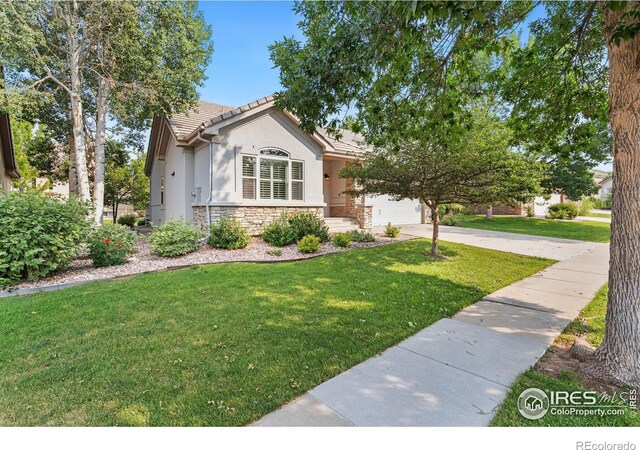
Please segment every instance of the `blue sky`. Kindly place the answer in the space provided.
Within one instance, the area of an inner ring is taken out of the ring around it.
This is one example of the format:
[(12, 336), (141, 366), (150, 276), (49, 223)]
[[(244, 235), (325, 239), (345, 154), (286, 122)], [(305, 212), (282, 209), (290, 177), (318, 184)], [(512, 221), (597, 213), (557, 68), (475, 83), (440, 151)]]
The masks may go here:
[(240, 106), (262, 97), (269, 95), (280, 89), (279, 74), (269, 59), (268, 46), (284, 36), (303, 38), (297, 27), (297, 19), (292, 10), (293, 2), (263, 2), (241, 1), (232, 2), (200, 1), (199, 5), (207, 23), (211, 25), (213, 31), (214, 51), (212, 59), (206, 73), (208, 78), (200, 92), (202, 99), (232, 106)]

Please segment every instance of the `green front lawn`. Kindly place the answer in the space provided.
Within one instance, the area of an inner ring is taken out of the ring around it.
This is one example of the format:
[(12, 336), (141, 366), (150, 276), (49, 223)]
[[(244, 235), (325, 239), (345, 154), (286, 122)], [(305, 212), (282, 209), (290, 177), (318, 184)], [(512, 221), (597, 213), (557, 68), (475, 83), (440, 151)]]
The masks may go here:
[(220, 264), (135, 276), (125, 280), (98, 282), (65, 290), (0, 301), (0, 425), (189, 425), (245, 425), (337, 374), (498, 289), (549, 266), (551, 261), (443, 242), (442, 249), (449, 259), (436, 260), (423, 256), (429, 241), (416, 240), (295, 262), (271, 264)]
[(464, 216), (456, 216), (456, 224), (461, 227), (534, 235), (605, 243), (610, 241), (610, 224), (601, 222), (574, 221), (574, 222), (507, 216), (494, 216), (494, 220), (486, 220), (484, 215), (466, 215)]
[[(555, 415), (548, 413), (540, 419), (532, 420), (523, 417), (518, 411), (517, 403), (520, 393), (529, 388), (538, 388), (544, 391), (577, 391), (594, 390), (583, 385), (578, 374), (571, 370), (561, 370), (557, 376), (549, 375), (535, 367), (521, 374), (512, 387), (508, 396), (501, 406), (492, 422), (492, 426), (578, 426), (582, 427), (605, 426), (640, 426), (640, 416), (632, 417), (628, 410), (623, 416), (603, 416)], [(595, 346), (600, 345), (604, 336), (604, 325), (606, 312), (607, 290), (605, 286), (581, 313), (579, 317), (567, 327), (557, 341), (561, 343), (573, 342), (577, 336), (583, 335), (588, 342)], [(550, 358), (551, 349), (542, 359)]]

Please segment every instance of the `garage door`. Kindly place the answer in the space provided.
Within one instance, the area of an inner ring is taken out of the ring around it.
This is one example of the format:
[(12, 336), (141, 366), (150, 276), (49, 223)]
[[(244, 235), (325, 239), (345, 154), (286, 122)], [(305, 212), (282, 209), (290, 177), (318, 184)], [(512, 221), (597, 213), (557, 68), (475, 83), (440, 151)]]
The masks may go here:
[(388, 196), (380, 196), (368, 198), (366, 203), (372, 206), (372, 222), (374, 226), (385, 225), (390, 222), (393, 224), (419, 224), (421, 221), (421, 207), (419, 201), (408, 200), (396, 201), (390, 200)]
[(545, 216), (548, 212), (548, 207), (555, 204), (561, 203), (561, 196), (558, 194), (552, 194), (548, 200), (541, 197), (536, 197), (534, 200), (534, 214), (537, 216)]

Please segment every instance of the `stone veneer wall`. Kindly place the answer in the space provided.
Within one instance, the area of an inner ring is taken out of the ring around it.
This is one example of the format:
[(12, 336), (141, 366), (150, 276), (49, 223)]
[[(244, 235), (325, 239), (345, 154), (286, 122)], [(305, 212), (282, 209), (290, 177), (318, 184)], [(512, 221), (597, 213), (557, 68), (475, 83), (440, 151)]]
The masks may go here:
[(356, 220), (361, 228), (367, 231), (371, 231), (372, 227), (372, 211), (373, 207), (369, 205), (359, 204), (350, 204), (352, 205), (336, 206), (330, 206), (330, 217), (348, 217)]
[[(356, 198), (349, 195), (345, 195), (345, 205), (331, 206), (329, 207), (330, 213), (330, 217), (348, 217), (356, 220), (361, 228), (370, 232), (372, 228), (372, 206), (367, 206)], [(346, 190), (353, 189), (354, 187), (354, 183), (352, 178), (346, 178)]]
[[(246, 206), (210, 206), (211, 223), (216, 223), (222, 216), (235, 216), (250, 234), (255, 235), (259, 235), (267, 225), (284, 213), (305, 212), (311, 212), (322, 218), (324, 217), (323, 207), (288, 207), (284, 206), (280, 207)], [(193, 206), (193, 222), (200, 225), (204, 229), (207, 225), (205, 206)]]

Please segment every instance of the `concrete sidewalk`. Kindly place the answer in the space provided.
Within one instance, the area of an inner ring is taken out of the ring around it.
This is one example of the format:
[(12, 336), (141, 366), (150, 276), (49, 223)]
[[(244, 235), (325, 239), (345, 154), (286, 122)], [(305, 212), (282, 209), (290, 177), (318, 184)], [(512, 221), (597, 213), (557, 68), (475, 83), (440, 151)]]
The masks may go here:
[[(257, 426), (484, 426), (488, 425), (516, 377), (534, 364), (566, 326), (592, 298), (607, 279), (608, 245), (534, 237), (514, 238), (507, 233), (486, 232), (474, 229), (475, 235), (464, 233), (447, 233), (443, 240), (461, 239), (472, 245), (489, 248), (502, 247), (517, 253), (551, 257), (562, 260), (537, 274), (495, 292), (461, 311), (451, 319), (443, 319), (384, 352), (344, 372), (253, 424)], [(536, 250), (530, 247), (534, 241), (540, 247)]]
[(611, 223), (611, 218), (590, 217), (588, 216), (578, 216), (577, 215), (576, 220), (585, 221), (600, 222), (607, 223)]

